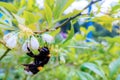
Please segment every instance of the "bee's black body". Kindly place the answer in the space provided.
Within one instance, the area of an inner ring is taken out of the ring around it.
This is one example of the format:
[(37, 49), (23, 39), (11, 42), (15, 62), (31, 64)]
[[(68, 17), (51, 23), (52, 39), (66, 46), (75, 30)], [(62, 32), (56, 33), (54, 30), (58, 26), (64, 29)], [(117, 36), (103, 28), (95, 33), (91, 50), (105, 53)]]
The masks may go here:
[(35, 73), (39, 72), (39, 69), (40, 71), (42, 67), (46, 64), (47, 64), (50, 58), (50, 53), (48, 48), (46, 47), (44, 47), (38, 50), (39, 52), (39, 54), (38, 55), (34, 55), (30, 49), (28, 48), (27, 48), (29, 52), (26, 54), (29, 56), (33, 58), (34, 58), (34, 62), (31, 64), (23, 64), (25, 67), (26, 65), (25, 70), (29, 72), (29, 71), (33, 73), (33, 74), (37, 74)]

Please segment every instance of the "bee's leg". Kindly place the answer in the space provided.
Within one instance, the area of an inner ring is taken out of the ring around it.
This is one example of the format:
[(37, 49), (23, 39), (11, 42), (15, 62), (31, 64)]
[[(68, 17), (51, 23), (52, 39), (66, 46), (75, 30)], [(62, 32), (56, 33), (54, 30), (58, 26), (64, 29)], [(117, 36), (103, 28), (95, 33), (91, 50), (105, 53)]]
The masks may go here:
[(32, 66), (35, 64), (23, 64), (21, 65), (25, 66), (24, 70), (29, 71), (31, 70), (29, 69), (31, 65)]
[(35, 74), (39, 72), (38, 68), (37, 70), (37, 65), (33, 63), (34, 64), (29, 64), (29, 66), (27, 66), (23, 69), (26, 71), (30, 73)]
[(32, 64), (21, 64), (24, 66), (30, 66)]
[(27, 55), (31, 57), (35, 57), (35, 56), (31, 50), (30, 51), (29, 47), (27, 47), (28, 53), (27, 51)]

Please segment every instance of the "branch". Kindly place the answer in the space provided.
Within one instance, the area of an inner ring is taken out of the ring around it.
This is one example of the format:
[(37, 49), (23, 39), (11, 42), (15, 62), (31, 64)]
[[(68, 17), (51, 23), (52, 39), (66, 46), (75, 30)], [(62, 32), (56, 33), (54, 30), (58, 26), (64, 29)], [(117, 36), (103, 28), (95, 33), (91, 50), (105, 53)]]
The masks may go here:
[(6, 47), (7, 49), (0, 58), (0, 61), (4, 58), (11, 49), (7, 47), (4, 41), (0, 40), (0, 43)]
[(92, 0), (86, 7), (81, 10), (81, 12), (69, 18), (61, 24), (57, 26), (53, 29), (46, 29), (42, 31), (36, 31), (33, 33), (37, 34), (41, 34), (45, 32), (52, 31), (53, 31), (62, 27), (72, 20), (81, 15), (82, 15), (82, 12), (90, 6), (102, 0), (98, 0), (94, 1)]
[(5, 47), (5, 43), (1, 40), (0, 39), (0, 43), (4, 45)]
[(8, 49), (11, 49), (7, 47), (5, 42), (2, 40), (0, 40), (0, 43), (3, 45)]
[(0, 58), (0, 61), (5, 57), (10, 50), (9, 47)]

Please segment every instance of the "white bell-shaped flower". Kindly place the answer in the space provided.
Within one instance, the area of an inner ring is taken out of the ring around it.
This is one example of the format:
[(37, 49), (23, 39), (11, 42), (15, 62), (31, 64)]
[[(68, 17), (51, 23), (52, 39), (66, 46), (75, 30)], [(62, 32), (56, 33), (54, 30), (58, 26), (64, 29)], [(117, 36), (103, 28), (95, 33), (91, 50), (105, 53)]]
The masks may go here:
[(48, 43), (52, 43), (54, 39), (51, 35), (47, 34), (43, 34), (42, 37), (43, 40)]
[(6, 46), (11, 49), (16, 47), (17, 43), (17, 38), (19, 38), (15, 35), (13, 35), (13, 36), (9, 38), (6, 42)]
[(30, 40), (30, 46), (33, 50), (37, 50), (39, 47), (39, 43), (37, 39), (37, 37), (36, 39), (33, 35)]
[(27, 46), (28, 47), (30, 47), (30, 44), (28, 40), (26, 40), (23, 45), (22, 47), (22, 51), (27, 52), (28, 52)]

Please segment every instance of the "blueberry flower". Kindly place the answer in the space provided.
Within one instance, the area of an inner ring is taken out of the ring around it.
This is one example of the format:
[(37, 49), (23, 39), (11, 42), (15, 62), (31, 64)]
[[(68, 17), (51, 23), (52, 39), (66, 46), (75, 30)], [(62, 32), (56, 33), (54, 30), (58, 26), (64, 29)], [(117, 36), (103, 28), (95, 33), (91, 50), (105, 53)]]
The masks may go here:
[(47, 34), (43, 34), (42, 37), (43, 41), (47, 42), (48, 43), (52, 43), (54, 39), (51, 35)]
[(39, 47), (39, 43), (37, 39), (37, 37), (36, 39), (33, 35), (30, 40), (30, 46), (33, 50), (37, 50)]

